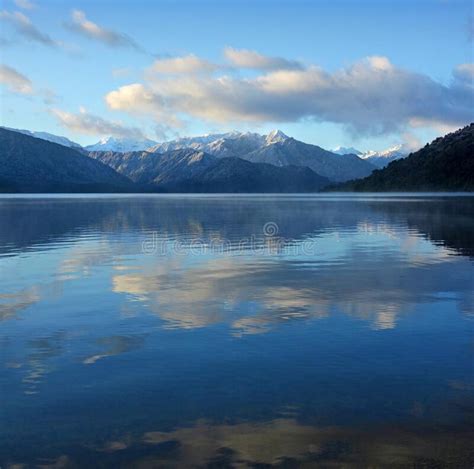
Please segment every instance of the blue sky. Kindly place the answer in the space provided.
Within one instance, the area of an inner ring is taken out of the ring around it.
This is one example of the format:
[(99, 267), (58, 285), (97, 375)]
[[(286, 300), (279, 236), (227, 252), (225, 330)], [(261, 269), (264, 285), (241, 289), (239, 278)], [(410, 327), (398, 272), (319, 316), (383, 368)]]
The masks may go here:
[(416, 146), (473, 120), (473, 2), (458, 0), (390, 1), (198, 1), (87, 1), (3, 0), (0, 10), (1, 75), (1, 123), (6, 126), (46, 131), (66, 136), (80, 143), (91, 143), (108, 134), (134, 136), (143, 134), (154, 139), (172, 138), (176, 135), (192, 135), (232, 129), (265, 132), (277, 127), (296, 138), (330, 148), (338, 145), (355, 146), (361, 149), (382, 149), (396, 143)]

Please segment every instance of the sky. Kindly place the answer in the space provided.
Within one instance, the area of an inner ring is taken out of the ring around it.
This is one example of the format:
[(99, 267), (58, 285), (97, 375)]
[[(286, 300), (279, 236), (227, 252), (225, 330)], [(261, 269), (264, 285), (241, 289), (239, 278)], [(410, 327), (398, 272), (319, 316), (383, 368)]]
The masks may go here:
[(234, 130), (266, 133), (276, 127), (294, 138), (330, 149), (340, 145), (378, 151), (399, 143), (412, 150), (437, 137), (474, 121), (474, 3), (470, 0), (327, 1), (275, 0), (210, 1), (94, 0), (0, 0), (0, 125), (54, 133), (85, 145), (107, 136), (168, 140), (176, 137)]

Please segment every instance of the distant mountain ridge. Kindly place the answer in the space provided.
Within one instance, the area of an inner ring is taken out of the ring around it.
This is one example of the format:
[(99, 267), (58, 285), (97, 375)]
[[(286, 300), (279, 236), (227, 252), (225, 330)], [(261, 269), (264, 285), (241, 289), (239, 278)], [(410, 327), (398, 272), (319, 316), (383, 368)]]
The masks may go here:
[(364, 161), (355, 155), (337, 155), (318, 146), (304, 143), (292, 138), (287, 138), (272, 144), (266, 145), (242, 157), (252, 162), (272, 164), (278, 166), (285, 166), (289, 165), (300, 166), (306, 166), (310, 168), (318, 174), (334, 181), (340, 182), (348, 180), (367, 176), (376, 168), (368, 162)]
[(186, 148), (192, 148), (198, 150), (203, 150), (208, 145), (215, 141), (222, 139), (235, 137), (241, 135), (241, 133), (234, 131), (235, 132), (209, 134), (193, 137), (181, 137), (176, 139), (158, 143), (146, 149), (148, 152), (155, 153), (159, 153)]
[(364, 152), (362, 152), (352, 147), (344, 147), (340, 146), (333, 149), (333, 152), (340, 155), (349, 154), (353, 154), (369, 162), (378, 168), (382, 168), (388, 165), (392, 161), (406, 157), (408, 153), (404, 149), (403, 144), (398, 144), (381, 151), (375, 151), (371, 150)]
[[(272, 165), (253, 163), (235, 157), (219, 158), (199, 150), (188, 148), (162, 153), (138, 152), (90, 152), (88, 157), (81, 151), (18, 132), (0, 129), (0, 191), (5, 192), (186, 192), (194, 191), (207, 192), (316, 192), (329, 185), (330, 181), (307, 168), (289, 166), (281, 168)], [(282, 136), (275, 135), (279, 140)]]
[[(377, 167), (368, 162), (354, 155), (338, 155), (315, 145), (306, 144), (290, 137), (280, 130), (276, 129), (265, 135), (252, 132), (232, 132), (191, 137), (185, 137), (161, 143), (146, 139), (138, 139), (107, 137), (94, 144), (83, 147), (68, 140), (63, 142), (68, 146), (73, 145), (85, 153), (99, 151), (118, 153), (127, 153), (135, 151), (146, 151), (150, 153), (164, 153), (174, 150), (181, 150), (187, 148), (207, 153), (218, 158), (233, 157), (244, 159), (254, 163), (264, 163), (276, 166), (294, 166), (309, 167), (318, 174), (335, 182), (341, 182), (367, 176)], [(56, 136), (46, 135), (45, 140), (51, 140)], [(62, 136), (55, 139), (64, 139)]]
[(336, 190), (365, 191), (474, 191), (474, 123), (471, 124), (457, 131), (438, 138), (429, 144), (405, 158), (392, 161), (386, 168), (374, 171), (371, 175), (363, 179), (352, 181), (334, 188)]
[[(169, 141), (157, 144), (146, 150), (155, 153), (163, 153), (168, 151), (189, 148), (204, 151), (218, 157), (239, 156), (250, 151), (252, 151), (266, 144), (267, 136), (256, 133), (231, 131), (227, 133), (208, 134), (196, 137), (184, 137)], [(280, 131), (273, 131), (275, 134)]]
[[(314, 192), (338, 182), (347, 183), (337, 186), (337, 190), (474, 190), (473, 149), (474, 124), (437, 140), (405, 158), (393, 161), (383, 170), (374, 170), (374, 166), (366, 160), (354, 154), (335, 154), (315, 145), (306, 144), (287, 136), (282, 131), (274, 131), (266, 135), (233, 132), (224, 134), (179, 139), (167, 145), (184, 147), (166, 151), (162, 145), (158, 151), (101, 151), (87, 152), (82, 147), (74, 148), (49, 141), (45, 138), (62, 139), (60, 137), (25, 131), (21, 132), (0, 128), (0, 191), (17, 192), (124, 192), (196, 191), (202, 192)], [(396, 147), (378, 156), (387, 159), (392, 157), (391, 153), (398, 151)], [(68, 145), (75, 143), (65, 139)]]
[(208, 167), (215, 162), (216, 158), (203, 152), (189, 148), (174, 150), (165, 153), (131, 152), (124, 153), (118, 152), (91, 152), (89, 156), (111, 167), (118, 172), (128, 177), (135, 183), (141, 185), (156, 185), (191, 178), (196, 174), (200, 174)]
[(31, 131), (23, 129), (15, 129), (7, 127), (0, 127), (1, 128), (7, 130), (24, 134), (32, 137), (37, 138), (48, 141), (79, 150), (79, 149), (83, 149), (81, 145), (75, 142), (74, 142), (63, 136), (59, 136), (45, 132)]
[[(147, 138), (138, 139), (119, 137), (105, 137), (94, 144), (83, 146), (65, 137), (43, 132), (33, 131), (4, 127), (5, 129), (22, 133), (76, 149), (82, 149), (86, 152), (93, 151), (110, 151), (117, 152), (144, 151), (161, 153), (184, 148), (191, 148), (204, 151), (218, 157), (239, 157), (244, 158), (246, 154), (259, 149), (263, 146), (285, 141), (290, 138), (280, 130), (276, 129), (263, 136), (257, 133), (232, 131), (225, 133), (216, 133), (193, 137), (183, 137), (159, 143)], [(403, 150), (403, 145), (396, 145), (385, 150), (379, 151), (370, 150), (365, 152), (360, 151), (353, 147), (344, 147), (340, 146), (330, 150), (331, 153), (341, 155), (353, 154), (368, 161), (376, 167), (383, 167), (393, 160), (404, 157), (408, 154)]]
[(182, 139), (157, 145), (147, 150), (153, 153), (161, 153), (165, 151), (187, 148), (205, 152), (218, 158), (235, 157), (247, 160), (254, 163), (265, 163), (280, 167), (285, 166), (293, 166), (308, 167), (320, 175), (333, 181), (340, 182), (369, 175), (376, 167), (369, 162), (364, 161), (355, 155), (337, 155), (318, 146), (304, 143), (287, 136), (280, 130), (274, 130), (266, 135), (249, 132), (244, 133), (234, 132), (223, 134), (218, 134), (201, 137)]
[(109, 151), (122, 152), (137, 151), (144, 150), (157, 144), (157, 142), (146, 138), (141, 139), (123, 138), (111, 137), (107, 137), (102, 139), (95, 144), (82, 147), (87, 151)]
[(330, 184), (329, 180), (317, 174), (308, 168), (288, 166), (282, 169), (272, 165), (251, 163), (242, 159), (233, 157), (219, 158), (199, 150), (195, 150), (190, 147), (161, 153), (137, 152), (122, 153), (106, 152), (91, 152), (90, 156), (110, 166), (122, 174), (127, 176), (136, 184), (159, 188), (166, 191), (187, 192), (277, 192), (311, 192), (318, 191)]
[(369, 151), (359, 156), (363, 159), (373, 164), (379, 168), (385, 168), (389, 163), (398, 159), (404, 158), (408, 155), (403, 149), (403, 145), (399, 144), (382, 151)]

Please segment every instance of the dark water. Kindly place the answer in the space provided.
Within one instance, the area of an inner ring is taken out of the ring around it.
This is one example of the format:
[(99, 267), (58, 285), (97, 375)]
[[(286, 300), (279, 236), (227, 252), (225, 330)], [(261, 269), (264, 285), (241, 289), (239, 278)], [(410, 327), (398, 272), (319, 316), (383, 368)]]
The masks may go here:
[(195, 197), (189, 196), (0, 198), (0, 465), (62, 467), (439, 467), (472, 468), (474, 459), (474, 196), (363, 196)]

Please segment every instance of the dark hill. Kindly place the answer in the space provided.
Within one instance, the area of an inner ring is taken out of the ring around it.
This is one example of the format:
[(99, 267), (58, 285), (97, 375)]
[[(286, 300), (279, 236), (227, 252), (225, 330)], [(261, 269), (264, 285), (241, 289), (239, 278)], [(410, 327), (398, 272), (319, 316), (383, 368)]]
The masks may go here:
[(75, 150), (61, 145), (13, 131), (0, 128), (0, 192), (117, 192), (133, 190), (133, 185), (129, 179), (119, 174), (111, 168), (82, 154)]
[(348, 182), (335, 188), (337, 190), (362, 191), (474, 191), (474, 123), (473, 123), (457, 131), (438, 138), (418, 151), (411, 154), (406, 158), (391, 162), (386, 168), (374, 171), (371, 175), (363, 179)]

